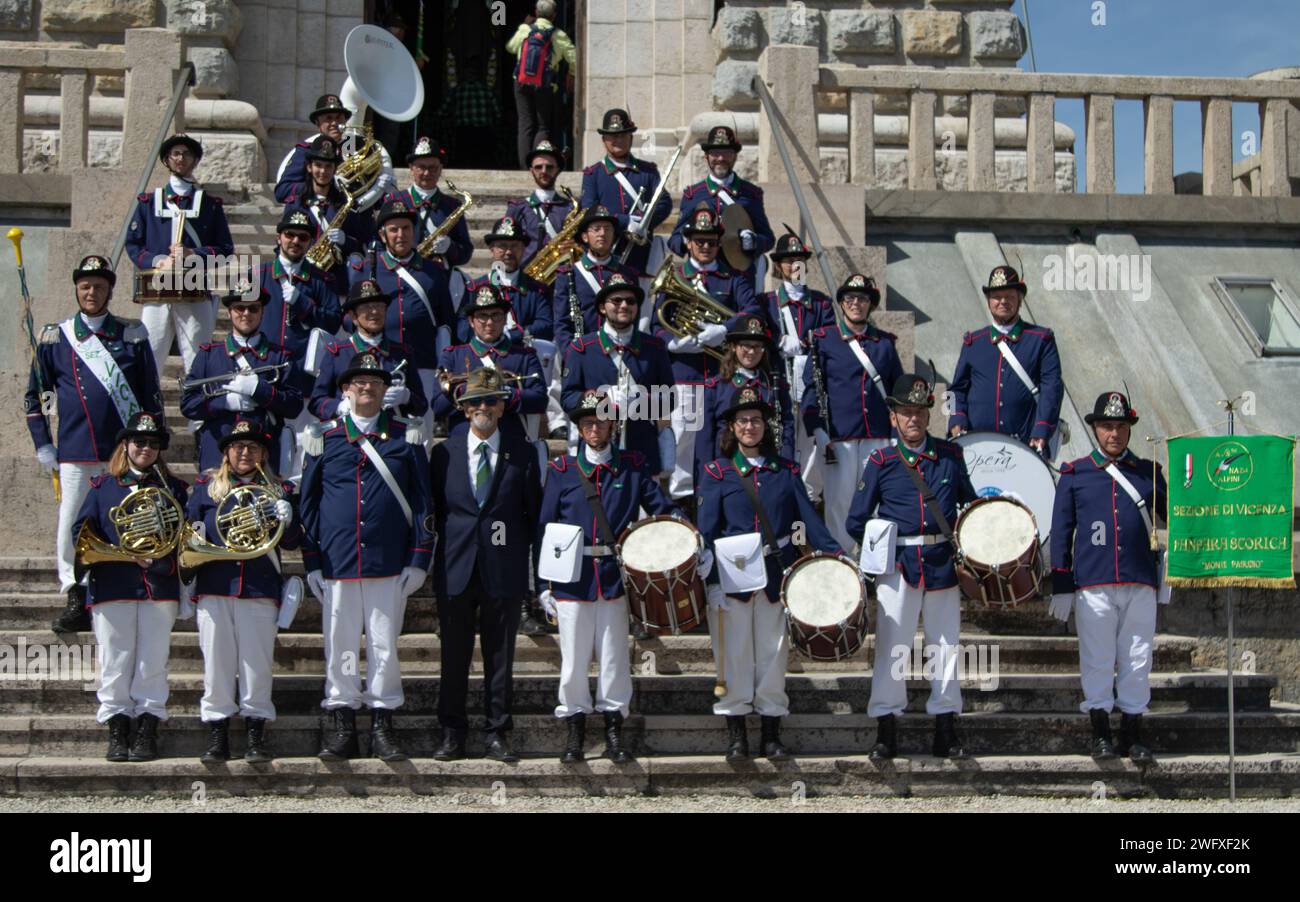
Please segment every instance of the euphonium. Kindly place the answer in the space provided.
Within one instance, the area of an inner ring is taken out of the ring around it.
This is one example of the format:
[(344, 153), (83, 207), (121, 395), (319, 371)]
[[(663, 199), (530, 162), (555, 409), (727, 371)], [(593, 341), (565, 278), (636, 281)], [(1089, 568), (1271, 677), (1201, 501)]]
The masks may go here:
[(465, 214), (476, 203), (469, 193), (459, 191), (449, 179), (446, 183), (449, 193), (459, 195), (462, 200), (460, 205), (417, 246), (417, 252), (421, 257), (430, 258), (434, 256), (433, 246), (439, 238), (448, 235)]
[(84, 523), (76, 538), (74, 553), (74, 568), (78, 577), (90, 566), (102, 563), (136, 563), (163, 558), (172, 553), (180, 542), (184, 526), (184, 513), (179, 503), (167, 490), (154, 486), (145, 486), (134, 491), (109, 511), (109, 518), (117, 531), (119, 544), (109, 543), (89, 522)]
[[(657, 318), (663, 327), (678, 337), (696, 336), (705, 325), (725, 323), (734, 316), (735, 312), (723, 306), (706, 293), (687, 283), (676, 271), (673, 260), (666, 260), (653, 280), (650, 291), (652, 297), (661, 293), (665, 296), (657, 306)], [(717, 348), (702, 347), (702, 351), (720, 361), (725, 357)]]
[(581, 246), (575, 242), (574, 237), (585, 213), (567, 188), (560, 188), (573, 205), (573, 209), (566, 215), (561, 228), (553, 239), (537, 252), (524, 270), (527, 276), (549, 286), (554, 284), (560, 266), (576, 262), (583, 253)]
[(224, 545), (207, 542), (191, 525), (186, 524), (179, 557), (180, 570), (187, 573), (205, 564), (220, 561), (247, 560), (260, 557), (272, 551), (278, 545), (286, 524), (278, 518), (275, 511), (275, 503), (283, 498), (283, 494), (262, 467), (257, 469), (264, 482), (234, 486), (218, 505), (216, 516), (216, 529)]

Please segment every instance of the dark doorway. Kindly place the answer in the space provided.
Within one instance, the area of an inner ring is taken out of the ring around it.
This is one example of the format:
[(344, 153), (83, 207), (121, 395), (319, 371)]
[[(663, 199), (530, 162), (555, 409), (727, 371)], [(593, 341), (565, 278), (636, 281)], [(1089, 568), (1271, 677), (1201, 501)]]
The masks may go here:
[[(396, 123), (372, 114), (376, 137), (388, 147), (397, 167), (405, 165), (405, 156), (419, 135), (433, 136), (447, 150), (447, 164), (453, 168), (518, 169), (513, 74), (517, 59), (504, 48), (518, 27), (533, 10), (534, 0), (368, 0), (366, 21), (386, 28), (400, 18), (404, 43), (414, 56), (421, 52), (427, 59), (422, 68), (426, 100), (421, 114), (412, 122)], [(553, 141), (558, 136), (567, 155), (572, 159), (573, 97), (561, 96), (551, 131)], [(557, 25), (576, 41), (574, 25), (578, 0), (557, 0)], [(567, 70), (562, 70), (557, 83), (564, 86)], [(425, 14), (421, 33), (420, 10)]]

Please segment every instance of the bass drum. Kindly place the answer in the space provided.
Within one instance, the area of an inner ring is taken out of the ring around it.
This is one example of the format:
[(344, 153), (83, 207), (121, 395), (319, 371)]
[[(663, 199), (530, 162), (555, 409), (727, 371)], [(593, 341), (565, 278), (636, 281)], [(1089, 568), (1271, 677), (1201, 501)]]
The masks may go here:
[(1035, 451), (1014, 437), (992, 432), (965, 433), (954, 440), (963, 450), (966, 465), (976, 494), (982, 498), (1009, 495), (1021, 501), (1032, 513), (1037, 525), (1039, 545), (1044, 551), (1048, 548), (1055, 491), (1055, 481), (1050, 467)]

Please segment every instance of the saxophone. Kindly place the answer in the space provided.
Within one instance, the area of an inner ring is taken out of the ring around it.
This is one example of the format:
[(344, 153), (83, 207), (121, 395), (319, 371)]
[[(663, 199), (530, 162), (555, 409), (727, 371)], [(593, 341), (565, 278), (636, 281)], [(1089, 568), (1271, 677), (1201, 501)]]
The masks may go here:
[(363, 130), (348, 129), (350, 140), (361, 139), (362, 146), (343, 160), (336, 169), (335, 181), (345, 197), (344, 203), (306, 254), (307, 259), (324, 273), (343, 261), (342, 250), (327, 239), (328, 232), (341, 228), (347, 216), (355, 206), (357, 199), (372, 188), (382, 173), (383, 163), (383, 146), (374, 140), (371, 126), (367, 125)]
[(435, 258), (433, 247), (439, 238), (448, 235), (465, 214), (476, 203), (469, 193), (459, 191), (451, 181), (447, 179), (446, 183), (449, 193), (461, 196), (462, 201), (459, 206), (423, 240), (417, 245), (417, 253), (422, 257), (429, 259)]
[(566, 215), (561, 228), (554, 238), (536, 253), (524, 270), (526, 275), (548, 286), (554, 284), (560, 266), (576, 262), (582, 256), (582, 248), (575, 242), (574, 237), (585, 213), (569, 190), (561, 185), (559, 190), (565, 195), (574, 208)]
[(306, 253), (307, 260), (322, 272), (327, 272), (342, 262), (342, 249), (328, 240), (327, 236), (330, 231), (341, 228), (347, 216), (351, 211), (355, 203), (355, 196), (345, 192), (345, 201), (314, 243)]

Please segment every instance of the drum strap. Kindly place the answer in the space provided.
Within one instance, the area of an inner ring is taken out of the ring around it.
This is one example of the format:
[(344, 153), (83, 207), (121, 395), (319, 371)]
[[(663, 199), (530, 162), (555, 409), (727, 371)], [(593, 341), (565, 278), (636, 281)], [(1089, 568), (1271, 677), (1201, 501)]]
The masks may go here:
[(939, 506), (936, 497), (929, 487), (920, 471), (919, 462), (917, 467), (903, 466), (921, 494), (925, 504), (936, 521), (942, 534), (947, 540), (951, 541), (953, 536), (951, 525)]
[(591, 508), (601, 535), (601, 541), (612, 548), (616, 543), (616, 539), (605, 511), (593, 483), (579, 468), (577, 472), (583, 486), (584, 493)]
[(754, 510), (758, 520), (764, 545), (765, 554), (772, 554), (777, 552), (778, 548), (774, 533), (765, 511), (758, 498), (751, 478), (741, 475), (740, 482)]

